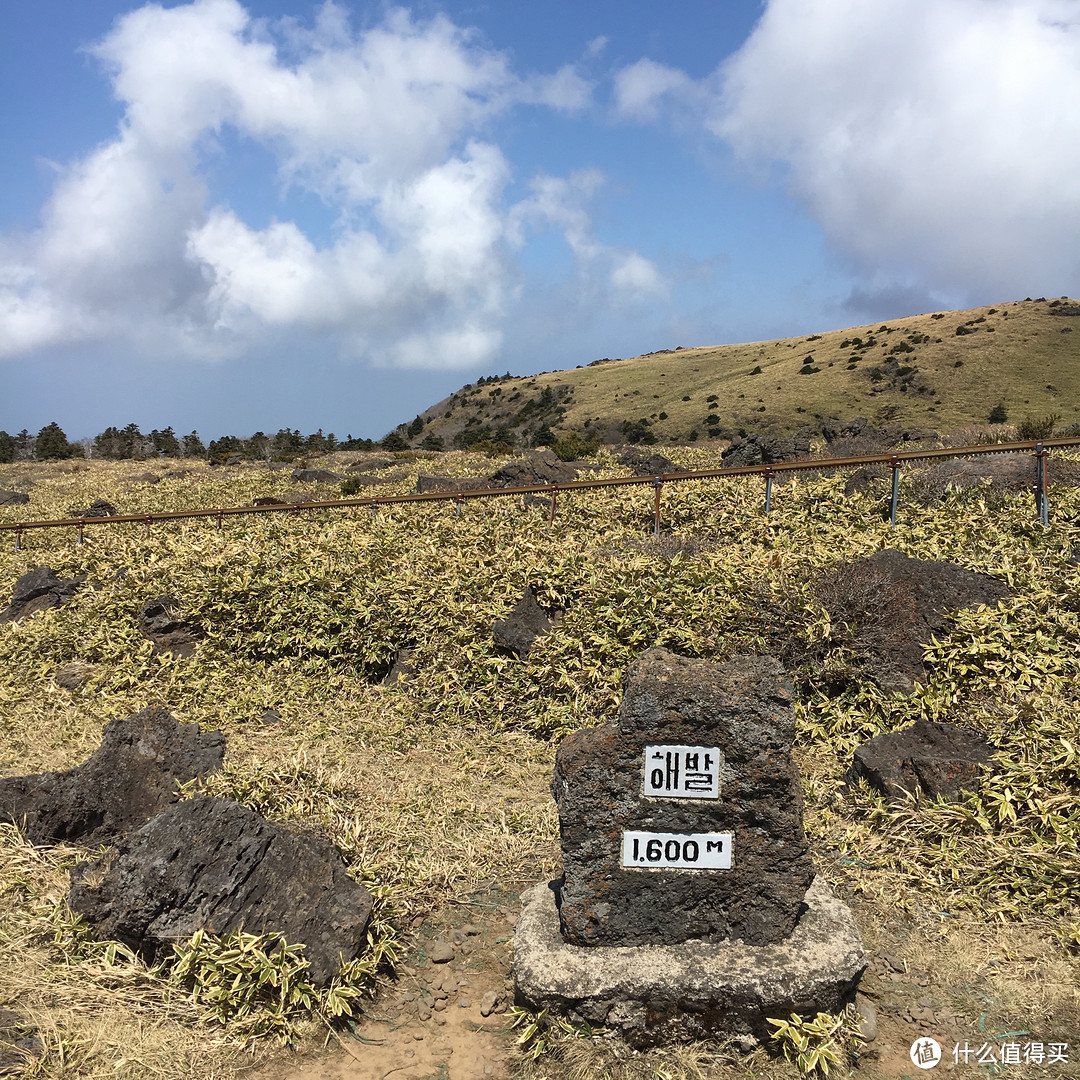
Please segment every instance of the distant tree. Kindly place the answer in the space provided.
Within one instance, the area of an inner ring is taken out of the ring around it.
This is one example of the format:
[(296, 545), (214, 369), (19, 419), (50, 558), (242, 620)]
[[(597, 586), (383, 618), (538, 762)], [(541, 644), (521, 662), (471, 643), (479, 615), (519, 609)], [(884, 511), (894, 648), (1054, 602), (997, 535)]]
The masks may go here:
[(38, 460), (47, 460), (64, 459), (76, 456), (81, 456), (81, 447), (72, 446), (68, 441), (66, 435), (56, 422), (51, 422), (40, 430), (35, 440), (34, 455)]
[(366, 450), (370, 450), (374, 449), (376, 444), (370, 438), (354, 438), (351, 433), (347, 436), (346, 440), (338, 445), (338, 449), (347, 451)]
[(444, 439), (432, 432), (428, 432), (418, 446), (422, 449), (433, 451), (444, 451)]
[(260, 460), (269, 460), (271, 456), (271, 439), (261, 431), (257, 431), (245, 441), (243, 451), (248, 458)]
[(120, 433), (120, 441), (121, 457), (125, 459), (144, 459), (152, 448), (152, 442), (143, 436), (137, 424), (129, 423)]
[(408, 425), (407, 434), (409, 438), (414, 438), (420, 434), (424, 428), (424, 422), (419, 415)]
[(110, 426), (93, 438), (92, 449), (92, 457), (96, 458), (113, 460), (122, 458), (121, 447), (121, 432), (114, 426)]
[(557, 438), (548, 425), (545, 424), (539, 428), (532, 440), (534, 446), (540, 446), (544, 447), (554, 445), (557, 440)]
[(1004, 403), (1000, 402), (989, 412), (988, 421), (991, 423), (1006, 423), (1008, 420), (1008, 414)]
[(328, 451), (327, 440), (320, 427), (317, 432), (308, 436), (305, 441), (305, 449), (310, 453), (324, 453)]
[(211, 442), (207, 448), (207, 455), (211, 459), (235, 453), (243, 453), (244, 449), (243, 441), (234, 435), (225, 435)]
[(157, 455), (169, 458), (180, 458), (183, 453), (182, 447), (174, 432), (173, 428), (170, 426), (162, 431), (153, 430), (150, 435), (153, 448)]
[(206, 449), (197, 432), (193, 430), (191, 433), (183, 437), (182, 442), (182, 450), (184, 458), (202, 458), (206, 456)]
[(15, 461), (18, 449), (16, 438), (5, 431), (0, 430), (0, 463), (11, 463)]
[(299, 430), (280, 429), (271, 440), (271, 449), (273, 457), (280, 460), (291, 460), (304, 451), (305, 441)]
[(385, 450), (392, 451), (408, 450), (409, 445), (406, 439), (397, 431), (393, 431), (381, 440), (380, 447)]
[(26, 459), (34, 456), (34, 437), (24, 428), (16, 436), (17, 452), (16, 459)]

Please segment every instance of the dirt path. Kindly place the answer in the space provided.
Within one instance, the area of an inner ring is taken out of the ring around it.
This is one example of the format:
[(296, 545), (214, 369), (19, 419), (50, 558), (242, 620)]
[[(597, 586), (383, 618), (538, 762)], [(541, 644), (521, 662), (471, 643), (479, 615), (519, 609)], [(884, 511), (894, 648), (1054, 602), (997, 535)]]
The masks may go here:
[(508, 1007), (514, 994), (510, 971), (513, 928), (520, 906), (516, 893), (485, 891), (465, 903), (452, 903), (416, 927), (416, 942), (408, 962), (399, 967), (396, 980), (384, 988), (350, 1037), (343, 1032), (340, 1045), (333, 1044), (317, 1059), (289, 1065), (283, 1061), (251, 1075), (254, 1080), (508, 1080), (508, 1052), (515, 1036), (509, 1029)]

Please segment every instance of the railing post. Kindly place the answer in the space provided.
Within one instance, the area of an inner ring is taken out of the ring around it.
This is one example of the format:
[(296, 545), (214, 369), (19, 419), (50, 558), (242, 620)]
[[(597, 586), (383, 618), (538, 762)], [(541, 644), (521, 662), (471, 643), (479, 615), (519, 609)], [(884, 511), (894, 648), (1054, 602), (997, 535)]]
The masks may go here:
[(377, 519), (377, 512), (376, 503), (372, 502), (370, 506), (371, 517), (373, 521)]
[(766, 488), (764, 512), (767, 516), (771, 511), (771, 501), (773, 477), (773, 470), (770, 468), (765, 471)]
[(896, 523), (898, 499), (898, 488), (900, 465), (899, 459), (895, 455), (890, 458), (890, 465), (892, 469), (892, 482), (890, 512), (890, 528), (895, 529)]
[(551, 502), (549, 520), (549, 527), (553, 526), (556, 509), (556, 500), (558, 489), (558, 484), (551, 484)]
[(15, 530), (15, 546), (14, 550), (17, 552), (22, 550), (22, 544), (21, 542), (23, 529), (18, 525)]
[(152, 522), (152, 515), (147, 515), (144, 520), (145, 530), (144, 534), (147, 539), (150, 535), (150, 529)]
[(661, 495), (663, 482), (660, 476), (655, 476), (653, 482), (655, 493), (654, 520), (654, 526), (653, 533), (654, 537), (659, 537)]
[(77, 544), (81, 547), (84, 543), (84, 519), (79, 519), (77, 527)]
[(222, 528), (223, 514), (221, 509), (216, 510), (216, 527), (219, 531)]
[(456, 502), (456, 516), (460, 517), (462, 513), (463, 502), (463, 498), (459, 493)]
[(1048, 452), (1039, 441), (1034, 450), (1036, 466), (1036, 480), (1034, 492), (1037, 515), (1044, 526), (1048, 525), (1047, 477), (1048, 467), (1047, 461)]

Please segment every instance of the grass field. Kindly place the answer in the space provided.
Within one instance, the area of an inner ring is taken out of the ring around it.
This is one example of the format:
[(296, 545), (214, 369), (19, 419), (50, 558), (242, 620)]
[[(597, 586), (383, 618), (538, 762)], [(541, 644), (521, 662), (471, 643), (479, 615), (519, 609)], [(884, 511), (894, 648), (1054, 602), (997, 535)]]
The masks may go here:
[[(426, 970), (416, 943), (450, 911), (485, 892), (506, 897), (558, 870), (557, 820), (547, 788), (558, 737), (615, 715), (624, 667), (652, 644), (714, 660), (757, 649), (782, 654), (798, 686), (796, 758), (803, 776), (807, 827), (817, 868), (850, 903), (872, 958), (863, 989), (879, 1007), (879, 1036), (857, 1063), (859, 1077), (913, 1074), (906, 1048), (921, 1031), (952, 1042), (1067, 1041), (1080, 1062), (1077, 985), (1080, 980), (1080, 670), (1080, 488), (1054, 489), (1049, 530), (1036, 524), (1029, 498), (980, 489), (917, 502), (902, 480), (900, 525), (890, 534), (876, 491), (844, 499), (842, 476), (798, 480), (776, 490), (772, 516), (761, 515), (761, 481), (719, 480), (672, 485), (664, 500), (665, 536), (651, 539), (651, 492), (630, 488), (562, 495), (555, 523), (509, 499), (467, 505), (415, 504), (388, 511), (309, 512), (170, 525), (98, 527), (79, 548), (70, 529), (27, 533), (19, 553), (0, 533), (0, 601), (18, 576), (41, 564), (88, 581), (73, 603), (0, 629), (0, 768), (5, 775), (71, 767), (90, 755), (107, 720), (162, 702), (180, 720), (227, 733), (226, 770), (206, 784), (291, 827), (329, 836), (378, 898), (378, 947), (397, 961), (359, 979), (370, 1016)], [(18, 1014), (18, 1035), (41, 1040), (36, 1074), (61, 1077), (233, 1077), (258, 1066), (281, 1078), (330, 1035), (318, 1016), (286, 1018), (298, 1051), (213, 1018), (212, 1008), (181, 983), (93, 940), (63, 905), (75, 848), (31, 848), (11, 826), (0, 828), (0, 1007)], [(889, 697), (850, 672), (852, 627), (834, 622), (811, 598), (815, 581), (840, 562), (893, 544), (914, 557), (947, 559), (1007, 580), (1014, 594), (997, 609), (963, 613), (947, 637), (927, 645), (930, 678), (911, 698)], [(58, 517), (101, 496), (126, 513), (245, 503), (290, 489), (289, 474), (255, 466), (211, 469), (200, 463), (65, 462), (0, 465), (0, 487), (29, 490), (30, 506), (0, 508), (0, 521)], [(897, 806), (841, 784), (858, 742), (922, 718), (972, 724), (1004, 748), (979, 792), (955, 804)], [(797, 1076), (794, 1067), (757, 1049), (749, 1058), (717, 1044), (628, 1056), (609, 1040), (553, 1035), (534, 1060), (505, 1040), (513, 1073), (534, 1078)], [(490, 632), (528, 586), (567, 615), (524, 662), (496, 653)], [(172, 595), (207, 634), (190, 659), (157, 656), (135, 625), (141, 603)], [(491, 472), (490, 459), (455, 453), (432, 462), (400, 458), (382, 495), (414, 490), (417, 469), (466, 475)], [(70, 692), (54, 683), (55, 668), (77, 659), (94, 665), (88, 684)], [(380, 682), (398, 648), (414, 648), (415, 677), (390, 687)], [(1007, 1066), (1007, 1076), (1080, 1076), (1072, 1064)], [(689, 467), (712, 467), (714, 451), (676, 446), (663, 451)], [(161, 482), (136, 479), (151, 467)], [(602, 455), (608, 475), (623, 471)]]
[[(962, 311), (935, 313), (795, 338), (719, 346), (677, 348), (641, 356), (467, 387), (423, 412), (424, 433), (442, 437), (447, 444), (466, 424), (509, 428), (522, 436), (546, 422), (554, 432), (599, 433), (605, 441), (617, 440), (622, 422), (647, 420), (659, 442), (685, 442), (693, 430), (706, 439), (712, 414), (722, 429), (793, 431), (827, 417), (851, 418), (861, 415), (883, 424), (927, 427), (942, 432), (985, 421), (998, 404), (1004, 405), (1011, 421), (1057, 413), (1065, 426), (1080, 421), (1080, 320), (1053, 313), (1076, 309), (1076, 300), (1014, 301)], [(543, 412), (538, 406), (545, 389), (551, 392), (551, 405)], [(518, 419), (528, 402), (535, 402), (524, 418)]]

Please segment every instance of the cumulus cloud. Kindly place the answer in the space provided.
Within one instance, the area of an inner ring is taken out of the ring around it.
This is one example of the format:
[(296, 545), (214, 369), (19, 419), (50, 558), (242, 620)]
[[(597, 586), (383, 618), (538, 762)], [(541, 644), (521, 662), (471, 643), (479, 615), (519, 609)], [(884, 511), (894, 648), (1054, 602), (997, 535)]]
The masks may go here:
[[(542, 219), (573, 231), (572, 247), (591, 230), (580, 199), (570, 215), (553, 192), (544, 211), (531, 203), (527, 214), (505, 204), (510, 167), (491, 137), (493, 120), (524, 104), (574, 113), (590, 103), (592, 87), (571, 65), (549, 74), (516, 74), (503, 56), (443, 16), (419, 21), (403, 9), (390, 9), (378, 25), (354, 34), (345, 9), (329, 1), (313, 23), (254, 21), (237, 0), (195, 0), (168, 9), (151, 3), (120, 18), (107, 36), (89, 50), (104, 66), (126, 111), (117, 136), (61, 170), (38, 232), (0, 242), (0, 354), (15, 355), (64, 342), (123, 338), (207, 357), (239, 352), (281, 328), (337, 332), (353, 353), (409, 366), (474, 366), (495, 358), (514, 277), (511, 261), (526, 229)], [(281, 193), (316, 194), (333, 224), (332, 240), (319, 244), (288, 216), (257, 228), (214, 187), (214, 165), (236, 137), (255, 141), (273, 155)]]
[(781, 166), (792, 192), (804, 202), (832, 242), (868, 274), (912, 283), (913, 288), (1001, 298), (1030, 293), (1076, 291), (1080, 278), (1080, 115), (1067, 104), (1080, 100), (1080, 5), (1068, 0), (829, 0), (771, 0), (747, 42), (708, 79), (695, 83), (662, 66), (643, 61), (619, 73), (617, 104), (625, 116), (649, 120), (666, 100), (703, 117), (707, 129), (728, 143), (745, 163)]

